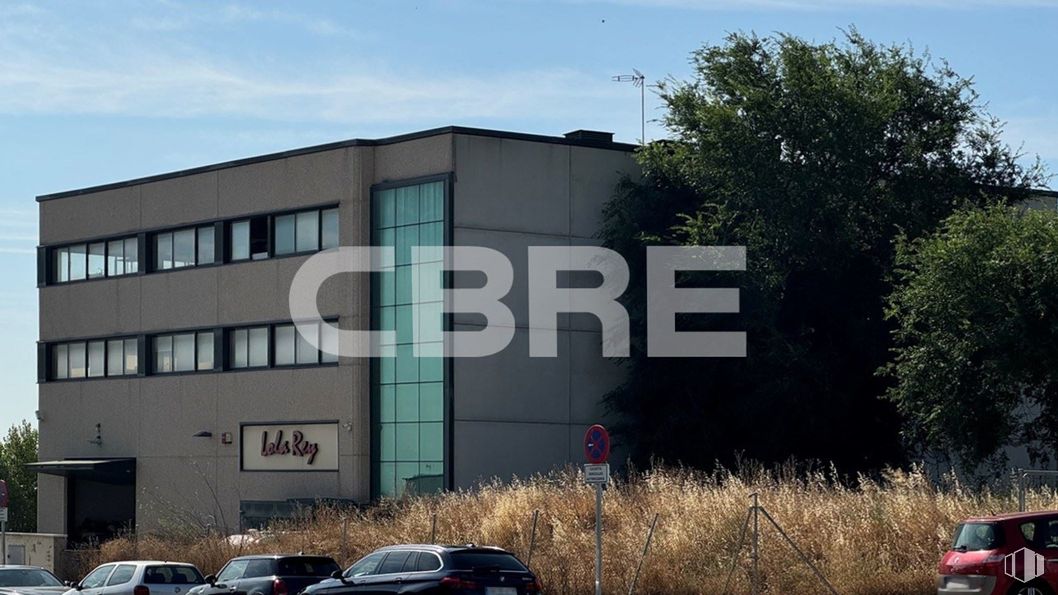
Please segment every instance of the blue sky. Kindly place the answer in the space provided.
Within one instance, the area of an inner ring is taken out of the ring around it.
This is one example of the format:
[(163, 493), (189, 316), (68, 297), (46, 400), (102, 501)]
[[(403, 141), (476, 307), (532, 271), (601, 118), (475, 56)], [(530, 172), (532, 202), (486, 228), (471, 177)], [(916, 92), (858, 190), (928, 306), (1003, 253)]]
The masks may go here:
[[(27, 2), (0, 0), (0, 271), (0, 430), (33, 414), (36, 407), (35, 344), (37, 334), (34, 250), (37, 240), (36, 195), (131, 178), (279, 150), (356, 137), (377, 137), (455, 123), (556, 135), (579, 127), (614, 131), (621, 141), (639, 137), (639, 96), (634, 87), (611, 82), (609, 77), (638, 68), (652, 80), (689, 76), (688, 53), (733, 31), (787, 32), (823, 42), (852, 24), (874, 41), (908, 43), (946, 59), (961, 74), (974, 77), (992, 112), (1007, 122), (1008, 140), (1038, 154), (1058, 172), (1058, 78), (1054, 74), (1053, 34), (1058, 30), (1058, 0), (552, 0), (289, 2), (224, 1), (181, 3), (171, 1)], [(658, 117), (658, 101), (648, 95), (648, 117)], [(657, 124), (648, 124), (648, 138), (664, 136)]]

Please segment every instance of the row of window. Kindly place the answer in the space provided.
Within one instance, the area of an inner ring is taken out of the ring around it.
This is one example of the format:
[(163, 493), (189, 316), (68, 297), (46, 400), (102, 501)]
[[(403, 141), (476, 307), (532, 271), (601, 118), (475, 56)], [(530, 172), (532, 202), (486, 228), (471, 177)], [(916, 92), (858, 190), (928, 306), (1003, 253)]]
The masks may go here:
[(136, 338), (69, 342), (52, 346), (52, 378), (58, 379), (113, 376), (134, 375), (138, 373), (138, 342)]
[(278, 256), (309, 253), (338, 247), (338, 208), (308, 210), (278, 215), (264, 215), (232, 221), (226, 225), (202, 225), (149, 234), (147, 247), (152, 251), (151, 256), (139, 254), (139, 239), (135, 236), (52, 248), (50, 281), (56, 283), (133, 274), (141, 271), (140, 257), (144, 256), (152, 271), (159, 271), (214, 264), (225, 260), (217, 238), (218, 230), (227, 230), (227, 261), (258, 260)]
[(139, 271), (138, 246), (138, 237), (130, 237), (105, 241), (76, 244), (55, 249), (52, 254), (53, 280), (60, 283), (91, 278), (112, 277), (133, 274)]
[[(315, 348), (309, 340), (299, 334), (294, 324), (279, 324), (221, 330), (204, 330), (158, 335), (148, 338), (151, 360), (149, 368), (153, 375), (180, 372), (212, 371), (218, 369), (217, 332), (226, 332), (228, 343), (227, 369), (259, 368), (337, 363), (338, 332), (335, 326), (325, 322), (313, 325), (308, 332), (321, 348)], [(50, 378), (55, 380), (133, 375), (140, 372), (139, 341), (136, 337), (66, 342), (51, 345)]]

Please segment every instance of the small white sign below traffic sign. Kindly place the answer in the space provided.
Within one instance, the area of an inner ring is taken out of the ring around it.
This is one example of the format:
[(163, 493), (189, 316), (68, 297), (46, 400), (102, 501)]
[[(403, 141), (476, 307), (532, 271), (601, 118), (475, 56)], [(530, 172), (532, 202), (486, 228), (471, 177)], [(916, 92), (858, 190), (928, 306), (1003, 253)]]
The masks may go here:
[(5, 508), (0, 508), (0, 522), (4, 523), (8, 522), (8, 508), (4, 507)]
[(609, 482), (610, 474), (610, 468), (608, 463), (594, 464), (584, 464), (585, 480), (587, 484), (594, 485), (604, 485)]

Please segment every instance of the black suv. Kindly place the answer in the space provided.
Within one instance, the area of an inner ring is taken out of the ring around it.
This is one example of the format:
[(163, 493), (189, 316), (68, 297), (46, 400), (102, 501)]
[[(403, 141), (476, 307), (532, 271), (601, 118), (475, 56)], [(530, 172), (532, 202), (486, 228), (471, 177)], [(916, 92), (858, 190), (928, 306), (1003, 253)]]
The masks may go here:
[(384, 547), (372, 552), (332, 578), (307, 587), (302, 595), (371, 595), (417, 593), (495, 595), (539, 595), (542, 590), (539, 582), (530, 570), (514, 555), (499, 548), (470, 545), (460, 546), (418, 545), (411, 544)]
[(190, 590), (188, 595), (294, 595), (309, 586), (327, 578), (340, 571), (338, 564), (331, 557), (307, 555), (254, 555), (234, 558), (229, 561), (216, 576), (206, 576), (207, 584)]

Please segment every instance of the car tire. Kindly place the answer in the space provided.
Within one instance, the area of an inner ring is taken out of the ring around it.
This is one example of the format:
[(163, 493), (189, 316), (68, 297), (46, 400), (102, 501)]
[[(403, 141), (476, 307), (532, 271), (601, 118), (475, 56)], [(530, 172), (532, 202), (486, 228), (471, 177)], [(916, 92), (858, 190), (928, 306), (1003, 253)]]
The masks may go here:
[(1008, 595), (1054, 595), (1053, 591), (1047, 584), (1040, 582), (1036, 582), (1032, 583), (1015, 585), (1008, 591)]

